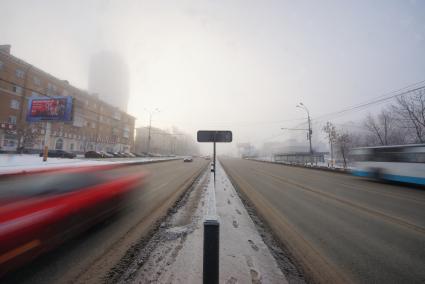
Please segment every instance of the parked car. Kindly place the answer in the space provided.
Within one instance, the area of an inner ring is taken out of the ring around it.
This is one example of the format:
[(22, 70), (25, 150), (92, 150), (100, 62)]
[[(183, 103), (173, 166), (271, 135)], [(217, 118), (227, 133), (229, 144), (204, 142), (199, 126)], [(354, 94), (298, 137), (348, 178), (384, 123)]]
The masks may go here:
[(136, 157), (147, 157), (145, 155), (136, 153), (131, 153)]
[(106, 166), (76, 167), (63, 169), (45, 170), (36, 172), (0, 177), (0, 278), (6, 273), (24, 264), (53, 249), (69, 239), (79, 234), (116, 213), (130, 202), (143, 183), (144, 173), (140, 172), (129, 174), (119, 171), (114, 171), (117, 166)]
[(113, 152), (112, 155), (116, 158), (123, 157), (123, 155), (121, 153), (117, 152)]
[(185, 157), (183, 161), (186, 162), (192, 162), (193, 160), (193, 158), (191, 157)]
[(129, 153), (123, 152), (119, 152), (119, 155), (120, 153), (122, 157), (128, 158), (132, 157)]
[(104, 158), (112, 158), (115, 157), (111, 154), (107, 152), (101, 151), (100, 153), (102, 154)]
[(112, 158), (119, 157), (115, 155), (115, 152), (107, 152), (108, 154), (112, 156)]
[[(71, 159), (76, 157), (76, 154), (71, 152), (69, 152), (62, 150), (49, 150), (48, 153), (48, 157), (52, 157), (67, 158), (71, 158)], [(42, 152), (38, 155), (41, 157), (43, 157), (44, 152)]]
[(84, 154), (85, 158), (104, 158), (104, 155), (102, 153), (95, 151), (89, 151)]

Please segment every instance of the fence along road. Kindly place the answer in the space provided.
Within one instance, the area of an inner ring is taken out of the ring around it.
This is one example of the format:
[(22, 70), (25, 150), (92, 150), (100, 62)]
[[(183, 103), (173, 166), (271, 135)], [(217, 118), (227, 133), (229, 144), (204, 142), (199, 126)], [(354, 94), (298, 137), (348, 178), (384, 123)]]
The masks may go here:
[(309, 275), (317, 282), (423, 283), (425, 279), (425, 217), (425, 190), (404, 186), (385, 184), (361, 179), (345, 174), (329, 172), (247, 160), (224, 158), (220, 160), (226, 171), (240, 191), (247, 197), (281, 240), (303, 265)]

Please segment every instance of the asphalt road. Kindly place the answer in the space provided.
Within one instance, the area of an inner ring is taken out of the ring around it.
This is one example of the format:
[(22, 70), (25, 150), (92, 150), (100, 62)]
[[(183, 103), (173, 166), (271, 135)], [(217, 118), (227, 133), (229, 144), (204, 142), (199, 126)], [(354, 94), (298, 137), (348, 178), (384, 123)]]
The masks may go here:
[(425, 283), (425, 190), (399, 185), (379, 183), (358, 178), (345, 174), (238, 159), (220, 159), (221, 163), (235, 184), (256, 208), (258, 213), (265, 219), (275, 233), (294, 255), (305, 269), (307, 274), (315, 281), (326, 283)]
[(105, 222), (96, 226), (87, 232), (69, 241), (60, 247), (11, 274), (0, 281), (2, 283), (99, 283), (106, 275), (119, 261), (130, 247), (140, 241), (141, 237), (147, 234), (154, 224), (190, 185), (206, 165), (207, 161), (200, 159), (194, 159), (193, 163), (185, 163), (181, 160), (163, 162), (127, 167), (121, 170), (130, 172), (139, 171), (144, 171), (150, 174), (138, 196), (133, 200), (134, 204), (119, 215), (111, 218)]

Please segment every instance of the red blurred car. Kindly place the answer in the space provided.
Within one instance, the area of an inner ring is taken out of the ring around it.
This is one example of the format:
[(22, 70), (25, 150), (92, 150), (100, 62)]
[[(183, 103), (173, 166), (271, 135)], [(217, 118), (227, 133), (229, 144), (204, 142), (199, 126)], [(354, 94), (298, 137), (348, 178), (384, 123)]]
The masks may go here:
[(119, 210), (135, 189), (140, 187), (145, 173), (139, 173), (128, 174), (126, 170), (120, 170), (124, 167), (108, 166), (95, 166), (92, 167), (66, 168), (22, 174), (4, 176), (0, 176), (0, 277), (9, 271), (35, 258), (41, 254), (57, 246), (66, 240), (85, 230)]

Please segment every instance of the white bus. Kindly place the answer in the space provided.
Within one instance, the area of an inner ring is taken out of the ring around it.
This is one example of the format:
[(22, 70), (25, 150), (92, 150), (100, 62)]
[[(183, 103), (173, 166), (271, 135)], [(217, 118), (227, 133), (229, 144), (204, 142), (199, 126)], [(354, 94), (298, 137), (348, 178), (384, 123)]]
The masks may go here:
[(381, 146), (377, 147), (365, 147), (352, 149), (351, 153), (351, 158), (354, 162), (353, 164), (352, 175), (373, 178), (381, 180), (385, 180), (408, 183), (421, 185), (425, 185), (425, 144), (414, 144), (410, 145)]

